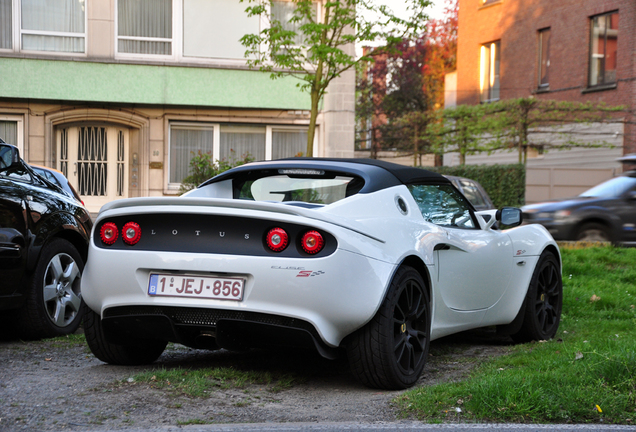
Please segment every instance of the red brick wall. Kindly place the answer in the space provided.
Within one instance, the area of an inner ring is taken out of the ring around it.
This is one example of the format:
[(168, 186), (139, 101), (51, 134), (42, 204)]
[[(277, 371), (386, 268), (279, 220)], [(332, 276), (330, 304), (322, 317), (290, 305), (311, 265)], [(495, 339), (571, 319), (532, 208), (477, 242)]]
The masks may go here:
[[(500, 93), (501, 99), (535, 96), (541, 98), (560, 100), (604, 102), (609, 105), (624, 105), (631, 109), (636, 108), (636, 0), (504, 0), (483, 5), (483, 0), (459, 0), (458, 56), (457, 61), (457, 104), (477, 104), (480, 100), (479, 89), (480, 45), (497, 40), (501, 40)], [(590, 36), (590, 17), (612, 11), (619, 12), (617, 82), (616, 88), (599, 91), (587, 91)], [(548, 26), (551, 30), (549, 90), (545, 92), (538, 92), (538, 31)], [(625, 127), (624, 153), (636, 153), (636, 128), (629, 122)]]

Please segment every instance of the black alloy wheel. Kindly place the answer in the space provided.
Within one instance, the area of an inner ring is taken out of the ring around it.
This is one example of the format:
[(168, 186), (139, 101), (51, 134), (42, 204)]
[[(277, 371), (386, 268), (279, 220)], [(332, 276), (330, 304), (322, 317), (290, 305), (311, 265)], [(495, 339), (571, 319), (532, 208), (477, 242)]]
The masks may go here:
[(562, 281), (559, 263), (555, 255), (549, 252), (544, 252), (541, 256), (533, 274), (526, 298), (525, 305), (524, 320), (519, 332), (512, 337), (516, 340), (522, 342), (533, 340), (547, 340), (554, 337), (559, 326), (563, 299)]
[(426, 363), (430, 341), (430, 305), (427, 287), (418, 271), (408, 266), (402, 266), (396, 273), (389, 287), (386, 297), (375, 316), (369, 323), (350, 337), (347, 344), (348, 355), (352, 372), (357, 379), (369, 387), (395, 390), (408, 388), (416, 383)]
[(393, 312), (393, 336), (395, 360), (403, 375), (411, 375), (415, 373), (421, 364), (425, 362), (428, 349), (429, 336), (428, 331), (427, 313), (428, 305), (427, 296), (421, 284), (413, 278), (403, 282), (403, 287)]

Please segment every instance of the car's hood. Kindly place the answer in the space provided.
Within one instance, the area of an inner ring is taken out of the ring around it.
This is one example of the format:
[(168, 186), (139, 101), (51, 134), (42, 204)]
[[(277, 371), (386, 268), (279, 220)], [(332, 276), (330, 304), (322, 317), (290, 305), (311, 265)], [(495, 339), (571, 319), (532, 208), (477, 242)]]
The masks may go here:
[(573, 197), (575, 198), (570, 198), (559, 201), (555, 201), (545, 202), (527, 205), (522, 207), (521, 210), (525, 213), (548, 212), (554, 212), (566, 209), (573, 209), (585, 206), (595, 205), (601, 202), (609, 200), (608, 198), (590, 197)]
[(203, 212), (205, 208), (230, 209), (268, 212), (293, 216), (298, 216), (330, 223), (356, 232), (381, 242), (386, 241), (369, 232), (369, 229), (357, 221), (338, 215), (332, 215), (327, 211), (328, 205), (315, 208), (307, 208), (296, 205), (273, 202), (215, 198), (183, 197), (153, 197), (131, 198), (113, 201), (106, 204), (99, 210), (98, 221), (105, 213), (116, 212), (128, 212), (133, 213), (150, 211), (155, 212), (162, 212), (158, 207), (164, 207), (166, 212), (171, 212), (170, 207), (182, 212), (184, 207), (199, 208)]

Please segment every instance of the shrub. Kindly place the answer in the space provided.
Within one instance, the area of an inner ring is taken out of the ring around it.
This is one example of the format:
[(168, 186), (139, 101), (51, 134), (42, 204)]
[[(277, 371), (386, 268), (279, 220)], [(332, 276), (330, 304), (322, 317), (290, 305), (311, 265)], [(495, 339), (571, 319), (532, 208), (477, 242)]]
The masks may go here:
[(190, 174), (182, 180), (179, 193), (182, 194), (196, 188), (200, 184), (213, 177), (232, 168), (251, 162), (254, 160), (249, 153), (245, 155), (240, 159), (235, 158), (234, 150), (231, 151), (232, 156), (229, 161), (224, 159), (213, 161), (212, 156), (210, 152), (204, 153), (199, 149), (197, 153), (191, 152), (193, 156), (189, 164), (190, 170)]

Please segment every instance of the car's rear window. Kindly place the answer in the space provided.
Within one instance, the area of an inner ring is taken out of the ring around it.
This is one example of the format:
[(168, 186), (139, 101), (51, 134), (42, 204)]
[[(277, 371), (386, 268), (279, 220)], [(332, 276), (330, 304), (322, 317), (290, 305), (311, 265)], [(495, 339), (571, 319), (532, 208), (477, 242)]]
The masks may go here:
[(326, 172), (322, 170), (290, 170), (282, 169), (273, 172), (269, 171), (268, 175), (246, 179), (242, 181), (235, 181), (235, 198), (248, 200), (261, 201), (299, 203), (318, 204), (325, 205), (333, 203), (358, 192), (362, 187), (364, 183), (359, 177)]

